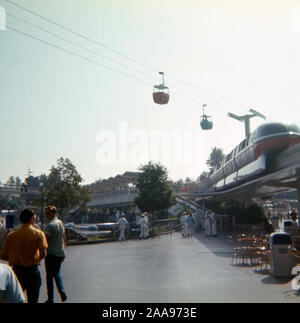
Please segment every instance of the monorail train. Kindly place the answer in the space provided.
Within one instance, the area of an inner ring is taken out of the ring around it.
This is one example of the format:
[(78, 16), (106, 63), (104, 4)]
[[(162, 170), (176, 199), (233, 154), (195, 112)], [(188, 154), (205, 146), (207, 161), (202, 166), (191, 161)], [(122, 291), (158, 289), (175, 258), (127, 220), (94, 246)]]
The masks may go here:
[(252, 133), (246, 138), (227, 155), (223, 159), (215, 168), (212, 173), (200, 176), (198, 180), (194, 185), (192, 190), (196, 189), (197, 191), (204, 192), (221, 191), (242, 183), (248, 180), (272, 172), (272, 161), (277, 154), (290, 147), (300, 143), (300, 129), (296, 124), (273, 123), (265, 123), (261, 125)]

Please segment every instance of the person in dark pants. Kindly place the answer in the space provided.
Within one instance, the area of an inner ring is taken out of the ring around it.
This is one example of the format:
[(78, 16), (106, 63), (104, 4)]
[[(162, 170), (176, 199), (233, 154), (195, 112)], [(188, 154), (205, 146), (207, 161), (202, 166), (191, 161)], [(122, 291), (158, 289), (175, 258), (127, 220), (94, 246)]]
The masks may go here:
[(20, 228), (9, 233), (4, 242), (0, 258), (4, 260), (7, 260), (15, 273), (21, 285), (24, 292), (26, 291), (28, 303), (38, 303), (41, 281), (41, 277), (39, 267), (40, 261), (46, 256), (48, 247), (45, 235), (42, 231), (37, 229), (33, 226), (35, 221), (35, 215), (33, 211), (29, 209), (26, 209), (21, 212), (19, 217), (22, 224)]
[(62, 302), (66, 301), (67, 297), (66, 293), (65, 293), (61, 275), (60, 273), (61, 265), (65, 258), (65, 247), (66, 243), (65, 232), (63, 224), (56, 216), (57, 210), (55, 206), (48, 206), (45, 210), (45, 215), (48, 222), (45, 231), (48, 244), (47, 257), (46, 255), (45, 262), (46, 275), (47, 291), (48, 298), (46, 303), (54, 303), (54, 281), (55, 279), (56, 286), (61, 298)]

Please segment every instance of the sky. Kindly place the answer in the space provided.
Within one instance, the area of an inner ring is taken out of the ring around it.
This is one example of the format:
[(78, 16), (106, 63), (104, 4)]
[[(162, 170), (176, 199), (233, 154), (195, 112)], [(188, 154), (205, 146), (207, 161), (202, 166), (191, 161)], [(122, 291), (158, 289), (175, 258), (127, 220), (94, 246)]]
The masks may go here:
[[(221, 148), (228, 154), (244, 137), (244, 124), (226, 116), (228, 112), (243, 115), (254, 109), (265, 115), (268, 121), (291, 121), (300, 124), (300, 59), (300, 4), (298, 0), (243, 0), (50, 0), (0, 0), (0, 134), (1, 138), (0, 181), (4, 184), (11, 175), (25, 179), (29, 168), (33, 175), (47, 174), (60, 157), (69, 158), (83, 178), (86, 184), (130, 171), (135, 171), (150, 160), (164, 164), (173, 180), (189, 177), (194, 179), (207, 169), (206, 161), (213, 147)], [(165, 83), (171, 91), (168, 105), (156, 105), (152, 99), (152, 87), (162, 82), (160, 71), (165, 72)], [(203, 104), (208, 104), (204, 112), (213, 118), (214, 128), (205, 132), (199, 127)], [(251, 131), (264, 122), (261, 118), (251, 118)]]

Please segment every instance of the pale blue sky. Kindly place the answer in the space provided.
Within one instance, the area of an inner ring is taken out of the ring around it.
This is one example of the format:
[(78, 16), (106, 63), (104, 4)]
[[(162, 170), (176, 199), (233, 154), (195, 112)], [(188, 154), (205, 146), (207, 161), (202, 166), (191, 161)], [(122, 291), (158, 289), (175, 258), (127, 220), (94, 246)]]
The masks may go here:
[[(23, 180), (29, 166), (35, 176), (48, 172), (59, 157), (67, 157), (72, 161), (88, 184), (99, 178), (106, 178), (131, 170), (137, 170), (139, 163), (133, 163), (134, 155), (153, 153), (150, 143), (146, 148), (143, 140), (151, 141), (153, 131), (162, 136), (163, 131), (175, 131), (183, 137), (186, 132), (191, 136), (184, 144), (182, 151), (187, 153), (190, 161), (180, 165), (174, 160), (179, 152), (173, 147), (173, 154), (166, 165), (171, 179), (190, 177), (195, 178), (206, 169), (205, 162), (213, 146), (222, 147), (227, 154), (244, 137), (244, 129), (242, 124), (225, 116), (227, 112), (242, 114), (253, 108), (266, 115), (270, 121), (292, 120), (300, 124), (300, 59), (300, 2), (295, 0), (260, 1), (256, 0), (151, 0), (16, 0), (12, 1), (90, 38), (154, 69), (148, 69), (63, 30), (5, 1), (0, 0), (0, 4), (6, 11), (74, 42), (131, 68), (127, 69), (55, 38), (8, 15), (6, 19), (7, 26), (12, 27), (102, 64), (146, 82), (141, 82), (66, 53), (8, 29), (0, 32), (0, 81), (1, 141), (0, 180), (4, 183), (10, 175), (20, 176)], [(152, 85), (161, 82), (157, 71), (164, 71), (171, 93), (170, 103), (166, 106), (155, 105), (152, 100)], [(109, 132), (116, 138), (114, 149), (117, 156), (111, 163), (101, 163), (97, 157), (104, 143), (96, 140), (104, 131)], [(204, 133), (199, 126), (202, 105), (208, 104), (207, 113), (213, 117), (214, 129)], [(199, 87), (198, 89), (176, 81), (167, 74)], [(124, 124), (127, 129), (127, 145), (121, 137)], [(257, 118), (251, 121), (252, 130), (263, 121)], [(122, 149), (126, 149), (127, 159), (121, 158)], [(241, 104), (221, 99), (221, 95)], [(215, 96), (199, 88), (219, 94)], [(133, 69), (137, 70), (144, 75), (136, 74)]]

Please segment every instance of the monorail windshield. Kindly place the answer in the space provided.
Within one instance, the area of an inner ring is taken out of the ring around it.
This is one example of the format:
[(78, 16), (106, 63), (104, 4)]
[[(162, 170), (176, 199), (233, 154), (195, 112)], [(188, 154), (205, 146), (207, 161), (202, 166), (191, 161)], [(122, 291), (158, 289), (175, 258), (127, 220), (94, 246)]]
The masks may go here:
[(257, 137), (262, 137), (278, 133), (282, 133), (287, 132), (287, 129), (285, 125), (280, 123), (272, 123), (270, 124), (266, 124), (261, 127), (258, 131), (258, 133)]
[(265, 124), (258, 128), (256, 138), (259, 138), (272, 135), (275, 134), (282, 133), (293, 132), (300, 133), (300, 130), (298, 126), (294, 124), (288, 125), (281, 123), (268, 123), (270, 124)]

